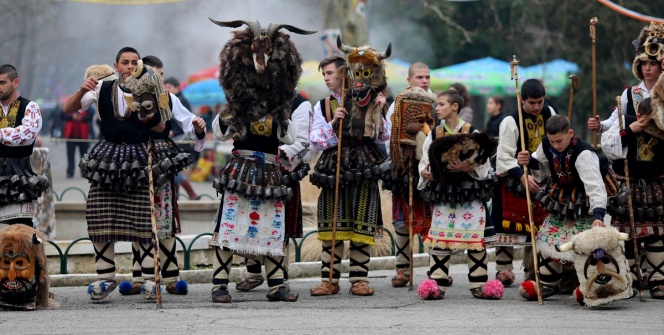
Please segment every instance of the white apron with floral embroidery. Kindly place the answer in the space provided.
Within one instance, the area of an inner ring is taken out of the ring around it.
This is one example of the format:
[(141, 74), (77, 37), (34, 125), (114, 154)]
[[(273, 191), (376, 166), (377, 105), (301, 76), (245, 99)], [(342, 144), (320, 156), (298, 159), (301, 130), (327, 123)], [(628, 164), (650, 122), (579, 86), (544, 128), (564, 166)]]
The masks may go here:
[(430, 248), (438, 248), (448, 250), (473, 250), (480, 251), (485, 249), (484, 234), (486, 219), (486, 207), (479, 201), (473, 201), (462, 204), (456, 204), (450, 205), (439, 203), (434, 207), (433, 212), (432, 224), (427, 237), (424, 242)]

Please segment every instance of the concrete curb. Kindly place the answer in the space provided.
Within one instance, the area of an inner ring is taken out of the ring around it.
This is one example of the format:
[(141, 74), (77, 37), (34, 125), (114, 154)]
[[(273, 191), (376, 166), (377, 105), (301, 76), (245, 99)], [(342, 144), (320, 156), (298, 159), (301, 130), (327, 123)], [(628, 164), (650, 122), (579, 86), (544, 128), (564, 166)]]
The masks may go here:
[[(69, 274), (65, 275), (50, 275), (50, 287), (76, 286), (86, 286), (97, 279), (97, 274)], [(289, 276), (291, 279), (300, 278), (320, 277), (321, 262), (303, 262), (293, 263), (289, 265)], [(194, 270), (180, 271), (180, 278), (191, 284), (198, 283), (210, 283), (212, 279), (213, 269), (207, 270)], [(394, 256), (386, 256), (384, 257), (372, 257), (369, 264), (369, 271), (396, 269), (396, 261)], [(429, 253), (419, 253), (413, 255), (414, 260), (413, 267), (429, 267)], [(230, 281), (235, 282), (239, 282), (246, 274), (246, 267), (233, 267), (230, 276)], [(452, 258), (452, 264), (465, 264), (467, 257), (462, 253), (455, 253)], [(116, 274), (116, 280), (121, 281), (132, 281), (131, 274)], [(349, 260), (342, 260), (342, 275), (349, 273)], [(516, 248), (514, 252), (514, 259), (523, 259), (523, 248)], [(487, 250), (490, 261), (495, 260), (495, 249), (491, 248)]]

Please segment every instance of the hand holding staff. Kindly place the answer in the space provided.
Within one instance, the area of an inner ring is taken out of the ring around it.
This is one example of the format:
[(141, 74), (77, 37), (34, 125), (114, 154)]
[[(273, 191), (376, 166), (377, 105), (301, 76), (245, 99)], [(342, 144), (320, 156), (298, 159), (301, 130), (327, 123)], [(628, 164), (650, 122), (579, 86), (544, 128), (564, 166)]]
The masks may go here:
[(573, 74), (568, 77), (572, 82), (570, 86), (570, 95), (568, 109), (568, 116), (567, 116), (571, 123), (572, 108), (573, 106), (574, 89), (579, 89), (579, 85), (578, 76)]
[[(528, 208), (528, 212), (530, 229), (534, 263), (534, 270), (536, 282), (536, 287), (539, 304), (543, 304), (539, 274), (538, 254), (536, 244), (535, 226), (533, 221), (532, 204), (528, 183), (524, 183), (525, 190)], [(524, 151), (526, 147), (524, 135), (525, 131), (523, 123), (523, 114), (521, 102), (520, 89), (518, 79), (518, 64), (520, 63), (514, 54), (513, 59), (510, 63), (511, 69), (511, 79), (515, 79), (519, 122), (519, 130), (521, 147)], [(524, 175), (527, 177), (529, 173), (527, 164), (523, 164)]]
[[(590, 36), (592, 40), (592, 87), (593, 97), (592, 95), (593, 103), (593, 118), (595, 118), (597, 114), (597, 97), (596, 74), (596, 42), (595, 25), (598, 21), (598, 17), (593, 17), (590, 21)], [(593, 143), (594, 145), (594, 149), (598, 149), (598, 132), (599, 131), (595, 130)]]
[[(343, 119), (338, 119), (338, 137), (336, 169), (335, 188), (333, 212), (332, 232), (331, 239), (332, 244), (331, 247), (330, 269), (329, 276), (329, 285), (332, 285), (333, 281), (334, 268), (335, 256), (336, 234), (338, 215), (339, 192), (340, 174), (341, 155), (342, 131)], [(346, 74), (347, 68), (345, 65), (337, 69), (338, 73), (340, 74), (342, 79), (341, 98), (341, 107), (344, 106)], [(328, 291), (332, 294), (332, 290)]]
[[(636, 262), (635, 265), (638, 283), (640, 300), (645, 301), (643, 290), (641, 286), (642, 276), (640, 262), (639, 263), (640, 258), (636, 231), (635, 227), (632, 194), (630, 185), (629, 166), (626, 156), (624, 163), (624, 171), (626, 184), (628, 191), (628, 210), (633, 243), (634, 253)], [(616, 96), (619, 125), (621, 130), (626, 128), (626, 124), (623, 124), (622, 111), (621, 96)]]

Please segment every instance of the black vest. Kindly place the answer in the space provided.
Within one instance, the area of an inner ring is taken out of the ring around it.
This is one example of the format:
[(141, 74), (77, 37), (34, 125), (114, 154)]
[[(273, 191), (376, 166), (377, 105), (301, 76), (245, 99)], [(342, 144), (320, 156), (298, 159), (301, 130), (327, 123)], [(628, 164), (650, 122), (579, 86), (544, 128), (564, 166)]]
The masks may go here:
[(626, 110), (622, 112), (624, 113), (622, 114), (627, 115), (636, 116), (636, 112), (634, 108), (633, 94), (632, 94), (634, 87), (630, 87), (627, 91), (627, 99)]
[[(120, 120), (115, 117), (115, 111), (113, 105), (113, 101), (116, 97), (113, 96), (113, 86), (118, 82), (116, 81), (104, 81), (101, 87), (98, 100), (98, 104), (99, 114), (101, 118), (100, 130), (102, 137), (108, 141), (116, 143), (125, 143), (130, 144), (146, 142), (149, 136), (149, 130), (141, 124), (136, 113), (130, 113), (128, 119)], [(123, 104), (119, 101), (116, 103), (121, 106)]]
[[(629, 165), (630, 177), (636, 179), (651, 179), (664, 174), (664, 143), (664, 139), (658, 138), (643, 132), (631, 135), (626, 141), (627, 136), (622, 137), (622, 144), (628, 146), (627, 158)], [(639, 143), (650, 145), (653, 155), (653, 159), (649, 161), (637, 160), (637, 152), (639, 148)], [(613, 161), (613, 171), (619, 175), (625, 176), (624, 169), (624, 159), (618, 159)], [(629, 115), (625, 115), (625, 128), (636, 121), (636, 117)]]
[[(565, 188), (575, 186), (583, 188), (583, 183), (579, 176), (575, 163), (580, 153), (587, 150), (595, 151), (592, 146), (585, 142), (581, 141), (578, 137), (574, 137), (566, 152), (562, 153), (560, 161), (561, 171), (565, 176), (571, 176), (571, 180), (566, 181), (561, 179), (561, 176), (558, 175), (554, 165), (554, 155), (551, 150), (553, 149), (547, 137), (544, 137), (542, 141), (542, 149), (548, 161), (552, 179), (559, 185)], [(568, 165), (566, 163), (566, 157), (569, 153), (570, 156)], [(608, 169), (608, 160), (606, 163), (605, 169)]]
[[(542, 109), (541, 116), (542, 114), (544, 125), (552, 115), (551, 108), (545, 104)], [(514, 120), (516, 124), (517, 132), (517, 138), (521, 135), (519, 134), (520, 130), (519, 125), (520, 124), (519, 119), (519, 114), (516, 110), (511, 116)], [(536, 118), (536, 116), (533, 116), (523, 111), (522, 114), (524, 118), (524, 127), (525, 125), (525, 118), (529, 118), (534, 121)], [(521, 146), (521, 141), (517, 140), (517, 148), (516, 155), (523, 150)], [(526, 145), (529, 143), (528, 131), (524, 133), (524, 138)], [(545, 137), (545, 132), (540, 136)]]
[[(34, 140), (33, 143), (29, 145), (21, 146), (8, 146), (0, 143), (0, 157), (13, 158), (27, 157), (31, 155), (33, 150), (34, 144)], [(22, 124), (22, 119), (24, 118), (27, 105), (31, 102), (31, 101), (19, 96), (17, 99), (19, 102), (18, 112), (17, 113), (15, 123), (14, 125), (9, 125), (9, 127), (13, 128), (18, 126)]]

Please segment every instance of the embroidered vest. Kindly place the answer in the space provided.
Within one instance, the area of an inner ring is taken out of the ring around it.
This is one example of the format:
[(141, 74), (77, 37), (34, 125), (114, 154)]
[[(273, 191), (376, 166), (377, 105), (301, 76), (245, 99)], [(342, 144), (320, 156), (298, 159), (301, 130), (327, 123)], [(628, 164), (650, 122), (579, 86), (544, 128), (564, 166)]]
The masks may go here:
[[(535, 152), (545, 136), (546, 135), (544, 126), (552, 114), (551, 108), (547, 105), (544, 105), (541, 112), (538, 116), (533, 116), (527, 113), (523, 112), (524, 127), (526, 130), (524, 137), (527, 148), (526, 148), (530, 153)], [(517, 129), (517, 139), (519, 135), (519, 116), (517, 111), (512, 116), (516, 123)], [(523, 150), (521, 146), (521, 141), (517, 140), (517, 153)]]
[[(31, 101), (19, 96), (10, 106), (9, 111), (6, 117), (0, 113), (0, 128), (15, 128), (22, 124), (22, 120), (25, 115), (26, 107)], [(8, 146), (0, 143), (0, 157), (15, 158), (31, 156), (34, 145), (34, 141), (32, 144), (23, 146)]]

